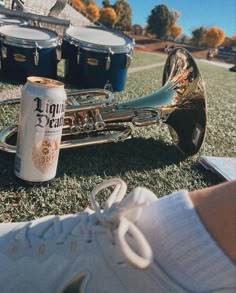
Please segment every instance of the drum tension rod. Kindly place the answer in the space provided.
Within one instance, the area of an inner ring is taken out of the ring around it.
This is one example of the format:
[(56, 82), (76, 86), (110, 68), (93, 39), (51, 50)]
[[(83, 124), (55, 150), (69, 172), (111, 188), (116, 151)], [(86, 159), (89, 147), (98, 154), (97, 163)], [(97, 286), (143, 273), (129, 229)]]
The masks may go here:
[(7, 57), (7, 47), (4, 46), (2, 42), (1, 44), (1, 55), (2, 59), (6, 59)]
[(80, 44), (76, 45), (77, 49), (77, 64), (81, 63), (80, 62), (80, 56), (81, 54), (80, 49), (80, 45), (78, 45)]
[(112, 48), (108, 48), (107, 52), (108, 50), (108, 56), (106, 58), (106, 71), (108, 71), (110, 69), (111, 59), (110, 55), (113, 55), (115, 53), (110, 49)]
[(39, 62), (39, 54), (38, 49), (39, 47), (37, 42), (35, 42), (35, 46), (34, 59), (34, 65), (37, 66), (38, 66)]
[(126, 68), (129, 68), (131, 64), (133, 57), (133, 50), (134, 49), (130, 48), (131, 49), (130, 53), (126, 53)]

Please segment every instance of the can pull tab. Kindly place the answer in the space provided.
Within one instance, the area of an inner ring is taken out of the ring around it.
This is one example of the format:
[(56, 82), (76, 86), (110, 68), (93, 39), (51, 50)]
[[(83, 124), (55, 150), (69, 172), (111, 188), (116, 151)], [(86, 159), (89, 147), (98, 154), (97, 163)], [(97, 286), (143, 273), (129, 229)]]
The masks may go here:
[(111, 62), (111, 57), (110, 56), (115, 53), (109, 48), (108, 51), (108, 56), (106, 58), (105, 69), (107, 72), (110, 68)]
[(39, 54), (38, 49), (39, 47), (36, 41), (35, 46), (35, 52), (33, 53), (34, 55), (34, 65), (37, 66), (38, 66), (39, 62)]

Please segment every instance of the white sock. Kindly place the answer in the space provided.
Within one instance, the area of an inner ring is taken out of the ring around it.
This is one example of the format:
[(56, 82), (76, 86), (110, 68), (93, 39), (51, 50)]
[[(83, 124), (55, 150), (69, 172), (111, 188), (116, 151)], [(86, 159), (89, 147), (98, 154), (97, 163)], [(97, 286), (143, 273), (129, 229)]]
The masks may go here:
[(149, 242), (153, 250), (155, 260), (169, 276), (188, 290), (198, 292), (210, 292), (208, 291), (230, 288), (236, 288), (236, 267), (212, 238), (198, 216), (188, 195), (188, 191), (180, 191), (167, 196), (163, 197), (144, 209), (137, 223)]

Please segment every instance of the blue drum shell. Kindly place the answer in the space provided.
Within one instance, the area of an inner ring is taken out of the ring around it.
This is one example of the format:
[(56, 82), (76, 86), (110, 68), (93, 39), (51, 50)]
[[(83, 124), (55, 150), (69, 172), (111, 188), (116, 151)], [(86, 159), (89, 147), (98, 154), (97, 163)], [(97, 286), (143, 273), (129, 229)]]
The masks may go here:
[(21, 26), (5, 25), (0, 28), (0, 56), (1, 74), (6, 78), (25, 82), (28, 76), (37, 76), (46, 77), (54, 79), (57, 77), (57, 52), (59, 45), (59, 38), (57, 33), (49, 29), (27, 26)]
[(35, 48), (27, 48), (14, 46), (6, 44), (2, 44), (6, 49), (7, 54), (6, 58), (2, 58), (2, 72), (3, 76), (7, 78), (12, 79), (19, 81), (26, 81), (28, 76), (38, 76), (51, 78), (53, 79), (57, 77), (57, 56), (55, 47), (51, 48), (46, 48), (38, 49), (39, 56), (39, 60), (38, 65), (35, 65), (34, 58)]
[(131, 62), (133, 49), (135, 42), (128, 36), (115, 30), (106, 28), (90, 26), (84, 27), (76, 27), (72, 26), (67, 29), (63, 38), (62, 47), (62, 58), (65, 59), (65, 64), (64, 73), (66, 81), (82, 88), (106, 88), (115, 91), (120, 91), (124, 90), (127, 73), (128, 68)]
[(63, 55), (62, 55), (65, 60), (65, 80), (70, 83), (77, 85), (81, 88), (103, 88), (109, 83), (113, 91), (124, 91), (127, 74), (127, 69), (126, 65), (127, 59), (126, 53), (116, 53), (110, 56), (110, 66), (109, 70), (106, 70), (106, 63), (107, 53), (103, 53), (90, 51), (80, 48), (80, 52), (79, 65), (77, 61), (77, 57), (78, 49), (74, 46), (65, 41), (63, 41), (62, 49)]

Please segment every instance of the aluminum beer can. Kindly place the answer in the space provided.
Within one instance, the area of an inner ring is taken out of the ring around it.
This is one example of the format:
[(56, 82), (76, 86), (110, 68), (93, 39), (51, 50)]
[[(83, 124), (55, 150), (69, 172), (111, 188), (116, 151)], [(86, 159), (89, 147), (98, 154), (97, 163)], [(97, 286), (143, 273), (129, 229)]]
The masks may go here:
[(65, 109), (66, 95), (64, 87), (64, 84), (58, 81), (42, 77), (36, 77), (32, 76), (27, 78), (27, 81), (22, 90), (17, 141), (17, 147), (15, 161), (15, 172), (16, 176), (25, 181), (35, 183), (39, 183), (48, 181), (52, 179), (56, 176), (60, 145), (62, 133)]

